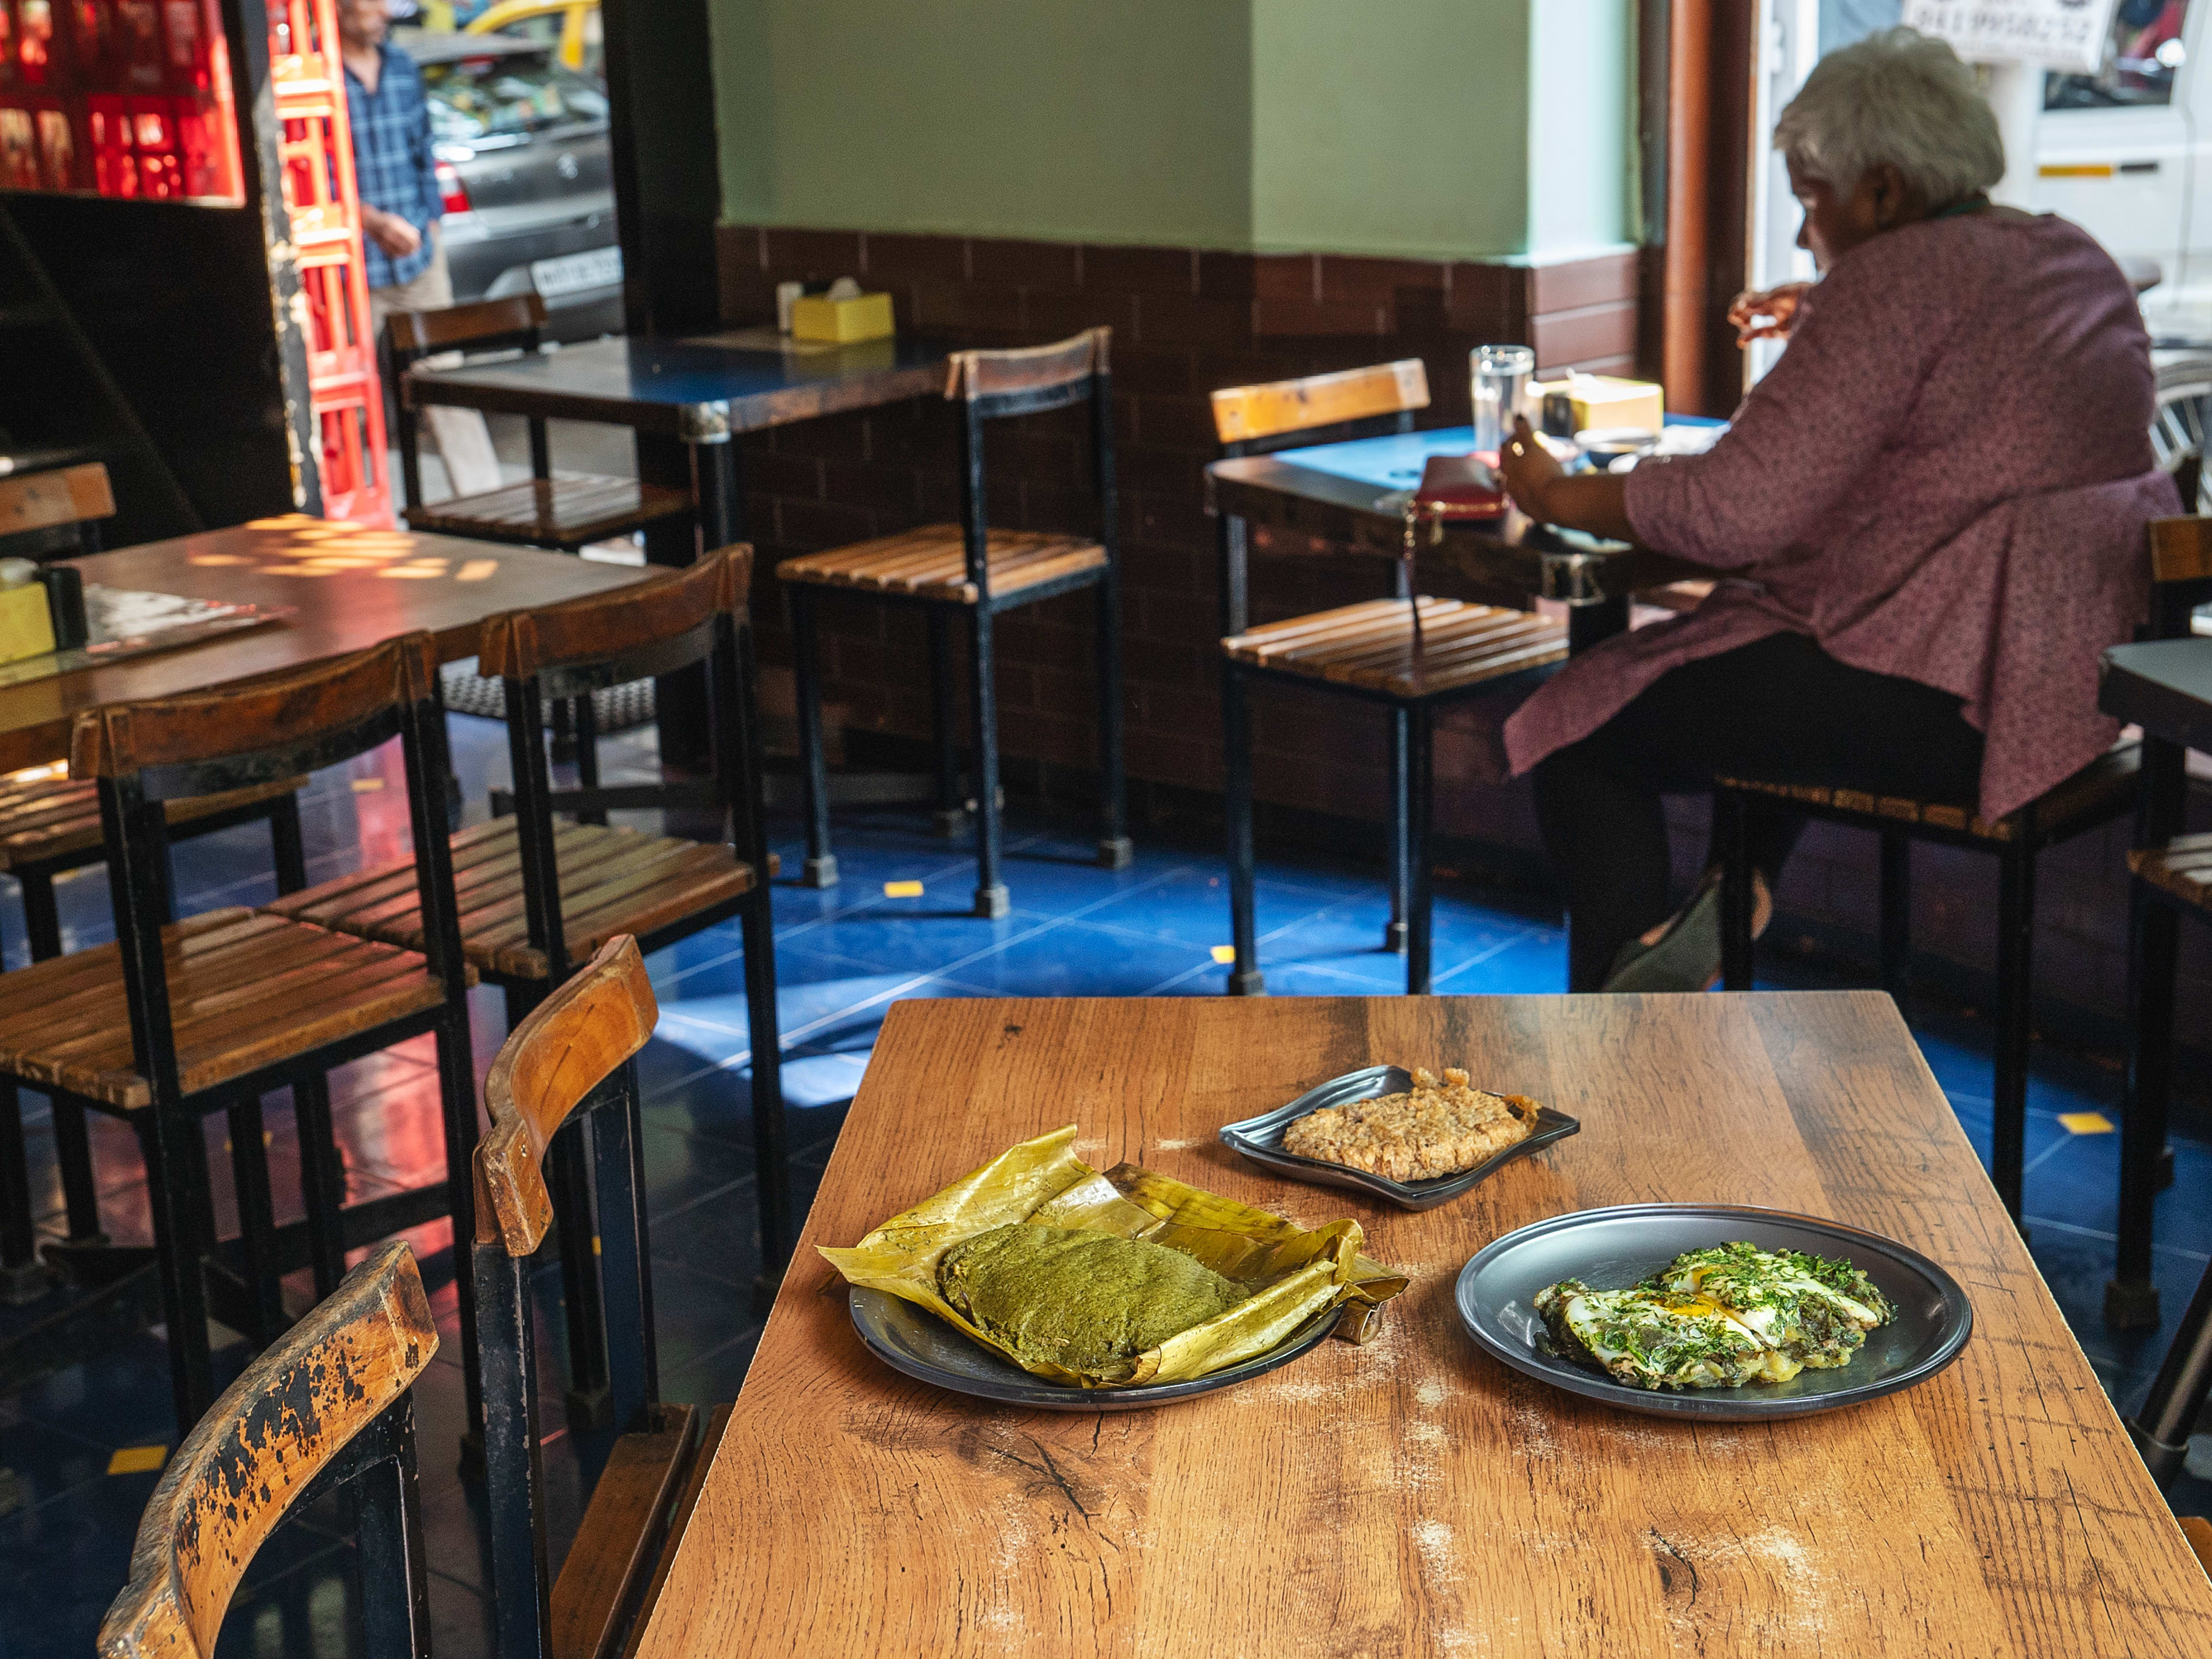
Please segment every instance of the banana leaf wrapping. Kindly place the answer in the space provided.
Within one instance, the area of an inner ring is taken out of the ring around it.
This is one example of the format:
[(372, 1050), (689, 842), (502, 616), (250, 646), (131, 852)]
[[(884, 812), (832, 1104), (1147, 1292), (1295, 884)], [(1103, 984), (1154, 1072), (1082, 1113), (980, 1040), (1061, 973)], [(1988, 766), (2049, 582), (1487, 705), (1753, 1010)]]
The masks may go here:
[[(848, 1281), (917, 1304), (1034, 1375), (1076, 1388), (1120, 1388), (1194, 1379), (1266, 1354), (1329, 1306), (1345, 1304), (1336, 1334), (1358, 1343), (1372, 1338), (1379, 1304), (1407, 1288), (1407, 1278), (1359, 1255), (1364, 1235), (1356, 1220), (1339, 1219), (1313, 1231), (1127, 1162), (1102, 1175), (1071, 1150), (1078, 1130), (1071, 1125), (1016, 1146), (910, 1210), (888, 1219), (852, 1248), (817, 1248)], [(1096, 1375), (1023, 1358), (962, 1315), (939, 1293), (937, 1268), (945, 1250), (965, 1238), (1015, 1222), (1093, 1231), (1177, 1249), (1251, 1291), (1247, 1300), (1137, 1356), (1127, 1368)]]

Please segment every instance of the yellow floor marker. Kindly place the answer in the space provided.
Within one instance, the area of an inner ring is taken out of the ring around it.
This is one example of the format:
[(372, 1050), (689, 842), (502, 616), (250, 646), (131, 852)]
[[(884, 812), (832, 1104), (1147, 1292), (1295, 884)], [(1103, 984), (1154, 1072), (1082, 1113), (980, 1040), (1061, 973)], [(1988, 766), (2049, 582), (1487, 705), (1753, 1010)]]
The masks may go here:
[(106, 1471), (110, 1476), (158, 1471), (164, 1466), (168, 1449), (163, 1444), (118, 1449), (112, 1455)]
[(2072, 1134), (2080, 1135), (2102, 1134), (2115, 1132), (2117, 1125), (2100, 1113), (2092, 1111), (2058, 1115), (2057, 1121)]
[(883, 888), (884, 896), (893, 898), (921, 897), (924, 892), (924, 884), (919, 880), (886, 881)]
[(1212, 959), (1217, 963), (1224, 964), (1233, 963), (1236, 959), (1236, 952), (1234, 945), (1217, 945), (1211, 948)]

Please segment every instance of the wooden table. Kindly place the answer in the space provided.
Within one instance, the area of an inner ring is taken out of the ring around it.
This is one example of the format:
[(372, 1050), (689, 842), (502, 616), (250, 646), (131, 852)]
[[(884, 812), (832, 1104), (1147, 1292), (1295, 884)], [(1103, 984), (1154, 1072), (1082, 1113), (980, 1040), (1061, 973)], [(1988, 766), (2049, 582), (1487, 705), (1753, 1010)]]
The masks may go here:
[(295, 514), (73, 560), (87, 583), (260, 605), (296, 607), (296, 613), (264, 627), (83, 671), (0, 688), (0, 774), (66, 757), (70, 725), (77, 712), (113, 702), (175, 694), (334, 657), (422, 628), (436, 634), (442, 661), (472, 656), (481, 622), (499, 611), (607, 591), (638, 580), (644, 571), (561, 555), (441, 537), (362, 529)]
[[(1119, 1655), (2197, 1655), (2212, 1653), (2212, 1585), (2195, 1562), (1888, 998), (1872, 992), (1658, 997), (910, 1001), (894, 1006), (824, 1178), (802, 1243), (845, 1243), (1020, 1139), (1073, 1120), (1093, 1166), (1127, 1158), (1310, 1224), (1351, 1213), (1367, 1229), (1368, 1252), (1415, 1278), (1370, 1347), (1334, 1343), (1243, 1388), (1151, 1413), (1023, 1414), (914, 1383), (870, 1358), (854, 1332), (841, 1283), (803, 1247), (785, 1283), (641, 1645), (644, 1659), (743, 1653)], [(1462, 1333), (1451, 1298), (1455, 1273), (1481, 1244), (1533, 1220), (1596, 1205), (1714, 1200), (1807, 1212), (1885, 1232), (1929, 1254), (1961, 1279), (1976, 1307), (1974, 1336), (1956, 1364), (1916, 1389), (1844, 1413), (1771, 1425), (1695, 1425), (1629, 1415), (1563, 1395), (1492, 1362)], [(1581, 1118), (1583, 1132), (1425, 1215), (1273, 1177), (1226, 1152), (1215, 1129), (1334, 1074), (1378, 1060), (1466, 1061), (1484, 1081), (1530, 1093)]]
[[(1404, 547), (1404, 502), (1430, 455), (1466, 455), (1474, 447), (1472, 428), (1452, 428), (1341, 442), (1216, 462), (1207, 468), (1209, 501), (1214, 511), (1328, 544), (1330, 550), (1398, 559)], [(1419, 531), (1421, 553), (1447, 557), (1465, 576), (1486, 587), (1562, 601), (1568, 606), (1571, 649), (1579, 649), (1626, 629), (1631, 592), (1684, 580), (1711, 578), (1711, 569), (1648, 550), (1540, 524), (1512, 511), (1503, 519), (1447, 524), (1434, 554), (1426, 525)]]
[[(612, 337), (546, 353), (447, 369), (414, 368), (402, 385), (409, 406), (449, 405), (524, 416), (616, 424), (634, 429), (641, 479), (693, 494), (698, 524), (664, 521), (644, 532), (647, 560), (667, 566), (689, 564), (699, 547), (712, 549), (747, 539), (744, 487), (735, 434), (944, 392), (949, 343), (907, 337), (835, 347), (795, 342), (769, 328), (750, 328), (678, 340)], [(662, 757), (672, 763), (703, 770), (708, 724), (703, 672), (694, 669), (662, 679), (656, 689)]]

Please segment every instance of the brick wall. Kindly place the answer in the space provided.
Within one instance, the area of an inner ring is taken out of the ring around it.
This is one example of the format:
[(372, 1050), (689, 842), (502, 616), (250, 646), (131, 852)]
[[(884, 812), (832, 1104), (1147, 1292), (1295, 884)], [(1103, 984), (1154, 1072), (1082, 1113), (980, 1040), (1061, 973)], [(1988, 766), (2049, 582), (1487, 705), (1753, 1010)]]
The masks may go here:
[[(1212, 389), (1418, 355), (1426, 362), (1434, 402), (1424, 425), (1468, 419), (1467, 352), (1484, 341), (1533, 343), (1541, 368), (1629, 372), (1636, 358), (1637, 267), (1632, 254), (1541, 268), (725, 227), (720, 240), (722, 316), (732, 325), (771, 318), (777, 282), (851, 276), (893, 295), (902, 329), (945, 331), (978, 345), (1037, 343), (1102, 323), (1114, 328), (1129, 768), (1141, 804), (1146, 783), (1218, 793), (1222, 770), (1213, 664), (1218, 635), (1215, 528), (1204, 507), (1202, 468), (1215, 454), (1207, 397)], [(772, 568), (778, 558), (957, 515), (955, 428), (945, 404), (924, 399), (868, 413), (805, 422), (743, 441), (750, 532), (762, 552), (758, 612), (771, 672), (789, 661)], [(2047, 855), (2040, 889), (2038, 981), (2056, 1018), (2109, 1038), (2122, 1003), (2125, 924), (2124, 825)], [(1384, 774), (1379, 711), (1265, 686), (1253, 698), (1256, 782), (1264, 830), (1271, 806), (1346, 821), (1380, 819)], [(1094, 766), (1090, 599), (1074, 595), (1017, 612), (1000, 624), (1002, 744), (1008, 759), (1082, 771)], [(857, 729), (920, 738), (928, 732), (926, 641), (916, 613), (853, 596), (823, 596), (827, 695)], [(1492, 874), (1540, 870), (1527, 787), (1486, 782), (1486, 726), (1502, 712), (1477, 703), (1455, 708), (1438, 730), (1437, 827)], [(1068, 412), (992, 427), (986, 445), (994, 525), (1038, 529), (1079, 528), (1089, 507), (1084, 416)], [(1778, 933), (1872, 957), (1875, 854), (1872, 838), (1815, 824), (1785, 879)], [(1960, 996), (1981, 995), (1994, 951), (1994, 867), (1972, 854), (1925, 848), (1918, 851), (1918, 946)], [(1280, 550), (1253, 556), (1253, 617), (1263, 621), (1384, 592), (1388, 576), (1370, 560)], [(2184, 1031), (2212, 1005), (2212, 960), (2201, 937), (2186, 947)], [(1704, 855), (1703, 805), (1684, 801), (1677, 808), (1677, 854), (1686, 880)], [(1476, 593), (1445, 570), (1424, 568), (1423, 590), (1518, 604), (1516, 596)], [(1352, 834), (1346, 851), (1380, 858), (1382, 837)]]

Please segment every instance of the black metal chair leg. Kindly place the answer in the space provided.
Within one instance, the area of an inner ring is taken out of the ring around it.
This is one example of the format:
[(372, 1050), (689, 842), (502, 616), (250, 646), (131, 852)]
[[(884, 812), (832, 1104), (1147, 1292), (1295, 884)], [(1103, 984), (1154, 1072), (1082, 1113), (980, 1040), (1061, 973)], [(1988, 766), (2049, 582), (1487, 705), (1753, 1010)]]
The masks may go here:
[(994, 618), (987, 602), (970, 606), (973, 738), (976, 777), (976, 843), (978, 873), (973, 908), (975, 915), (994, 919), (1006, 915), (1011, 908), (1008, 892), (1001, 876), (1001, 817), (994, 674)]
[(931, 691), (937, 777), (934, 826), (937, 834), (948, 839), (957, 838), (970, 828), (966, 799), (961, 791), (957, 706), (951, 643), (951, 614), (945, 606), (926, 606), (930, 660)]
[(1250, 735), (1245, 678), (1233, 664), (1224, 659), (1222, 667), (1223, 720), (1224, 737), (1224, 802), (1234, 962), (1228, 979), (1228, 994), (1234, 995), (1265, 995), (1265, 978), (1257, 963), (1255, 914), (1255, 864)]
[(1388, 793), (1391, 819), (1390, 854), (1391, 912), (1385, 931), (1383, 948), (1394, 953), (1403, 953), (1407, 948), (1407, 921), (1410, 881), (1409, 811), (1408, 807), (1409, 718), (1407, 709), (1394, 707), (1388, 714)]
[(581, 1120), (572, 1121), (555, 1135), (546, 1164), (558, 1229), (570, 1371), (567, 1401), (570, 1425), (580, 1433), (613, 1426), (604, 1310), (594, 1258), (597, 1230), (592, 1206), (589, 1149), (583, 1139)]
[(2155, 1480), (2162, 1485), (2181, 1468), (2186, 1455), (2187, 1443), (2212, 1386), (2212, 1267), (2206, 1268), (2142, 1407), (2126, 1423), (2128, 1432)]
[(805, 584), (793, 584), (787, 588), (793, 635), (795, 690), (801, 759), (801, 781), (807, 844), (801, 881), (807, 887), (825, 888), (838, 884), (837, 860), (830, 850), (828, 783), (822, 716), (817, 635), (811, 593)]
[(1430, 848), (1433, 802), (1432, 711), (1427, 703), (1416, 703), (1407, 710), (1408, 743), (1407, 814), (1409, 872), (1407, 913), (1407, 994), (1424, 996), (1431, 991), (1432, 930), (1432, 877)]
[(1902, 1007), (1907, 996), (1911, 945), (1911, 840), (1900, 831), (1885, 831), (1880, 836), (1879, 961), (1881, 985)]
[(1722, 860), (1721, 914), (1723, 987), (1728, 991), (1747, 991), (1753, 988), (1754, 953), (1753, 928), (1755, 896), (1747, 842), (1747, 805), (1743, 797), (1735, 790), (1716, 789), (1712, 798), (1716, 836)]
[(1102, 828), (1098, 848), (1098, 864), (1109, 869), (1127, 868), (1133, 860), (1133, 847), (1127, 832), (1118, 586), (1118, 575), (1110, 563), (1097, 587), (1097, 656)]
[(484, 1409), (475, 1316), (475, 1278), (465, 1266), (474, 1230), (473, 1153), (479, 1137), (479, 1119), (470, 1034), (465, 1014), (451, 1012), (437, 1028), (435, 1042), (447, 1159), (447, 1194), (456, 1255), (456, 1287), (461, 1339), (466, 1413), (463, 1449), (464, 1468), (467, 1468), (472, 1445), (480, 1450)]
[(280, 895), (302, 891), (307, 884), (303, 839), (296, 793), (289, 793), (271, 804), (269, 819), (276, 885)]
[(93, 1158), (88, 1111), (79, 1102), (57, 1096), (52, 1098), (51, 1113), (58, 1163), (64, 1191), (69, 1242), (74, 1244), (99, 1244), (107, 1242), (100, 1219), (97, 1177)]
[[(575, 758), (580, 787), (589, 792), (600, 788), (600, 772), (597, 746), (599, 736), (596, 705), (588, 693), (575, 699)], [(603, 826), (607, 823), (607, 814), (603, 809), (584, 809), (576, 813), (579, 823)]]
[(52, 874), (43, 870), (34, 869), (16, 872), (25, 915), (26, 935), (33, 962), (47, 960), (63, 955), (63, 945)]
[(300, 1152), (302, 1196), (317, 1299), (333, 1294), (345, 1271), (343, 1226), (345, 1182), (343, 1159), (336, 1141), (326, 1076), (319, 1074), (295, 1082), (292, 1091)]
[(2129, 1058), (2122, 1112), (2117, 1253), (2114, 1275), (2106, 1288), (2104, 1316), (2106, 1324), (2118, 1330), (2154, 1328), (2160, 1322), (2159, 1293), (2152, 1279), (2153, 1226), (2161, 1158), (2166, 1140), (2172, 1081), (2179, 917), (2164, 904), (2150, 898), (2137, 886), (2131, 904), (2129, 980)]
[(158, 1101), (132, 1115), (145, 1160), (159, 1282), (172, 1368), (173, 1397), (179, 1437), (189, 1431), (212, 1403), (214, 1391), (203, 1259), (209, 1195), (204, 1145), (199, 1121)]
[(552, 701), (550, 705), (551, 758), (555, 763), (564, 763), (574, 761), (575, 755), (575, 741), (574, 731), (574, 703), (572, 699), (560, 698)]
[(258, 1097), (246, 1094), (233, 1101), (227, 1109), (234, 1195), (240, 1231), (240, 1246), (255, 1328), (247, 1333), (258, 1346), (267, 1346), (286, 1327), (261, 1102)]
[(17, 1088), (13, 1078), (0, 1078), (0, 1303), (20, 1306), (40, 1297), (49, 1287), (48, 1278), (37, 1256), (35, 1232), (31, 1208), (27, 1157)]
[(1998, 912), (1997, 1021), (1993, 1096), (1992, 1179), (2009, 1214), (2018, 1222), (2022, 1212), (2026, 1092), (2031, 1031), (2032, 966), (2035, 860), (2026, 824), (2020, 840), (2008, 845), (2000, 854), (2000, 890)]
[(768, 892), (763, 889), (744, 907), (741, 921), (750, 1042), (750, 1103), (756, 1152), (757, 1189), (759, 1198), (763, 1269), (757, 1291), (757, 1312), (763, 1313), (781, 1280), (796, 1236), (797, 1224), (790, 1184), (783, 1100), (772, 912)]

